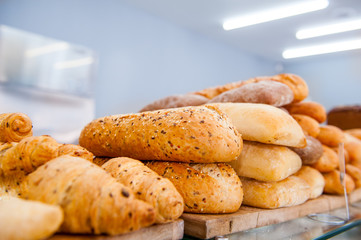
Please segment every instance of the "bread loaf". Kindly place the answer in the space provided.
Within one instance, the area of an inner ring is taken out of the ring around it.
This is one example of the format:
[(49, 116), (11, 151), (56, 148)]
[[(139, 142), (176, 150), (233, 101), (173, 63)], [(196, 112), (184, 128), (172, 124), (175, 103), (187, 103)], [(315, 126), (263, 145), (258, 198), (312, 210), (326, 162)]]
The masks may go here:
[(347, 151), (349, 156), (349, 160), (351, 164), (357, 166), (361, 166), (361, 141), (358, 139), (347, 133), (345, 133), (345, 140), (344, 147), (346, 151)]
[(323, 154), (322, 154), (321, 158), (319, 158), (317, 162), (311, 165), (311, 167), (312, 167), (323, 173), (329, 172), (335, 170), (339, 165), (339, 163), (338, 156), (334, 150), (324, 145), (322, 146), (323, 150)]
[(360, 188), (361, 186), (361, 169), (358, 168), (352, 165), (348, 164), (346, 164), (346, 173), (352, 178), (355, 183), (355, 188)]
[(299, 102), (290, 104), (284, 107), (288, 110), (289, 114), (301, 114), (306, 115), (316, 120), (320, 123), (322, 123), (326, 121), (327, 117), (326, 111), (324, 107), (324, 106), (319, 103), (310, 101), (306, 102)]
[(147, 105), (140, 110), (140, 112), (148, 111), (152, 111), (162, 109), (174, 108), (190, 106), (198, 106), (204, 104), (209, 101), (209, 99), (203, 96), (194, 94), (182, 94), (184, 95), (178, 94), (180, 95), (176, 95), (168, 96), (166, 97), (155, 101)]
[(323, 153), (323, 149), (322, 145), (317, 139), (310, 136), (306, 136), (307, 145), (303, 148), (290, 148), (299, 155), (304, 165), (310, 165), (315, 163), (322, 157)]
[(304, 180), (310, 187), (310, 199), (313, 199), (319, 197), (323, 192), (325, 184), (325, 181), (323, 175), (317, 170), (309, 166), (302, 166), (302, 168), (297, 172), (294, 175)]
[(110, 234), (113, 235), (129, 232), (153, 224), (155, 220), (155, 213), (152, 206), (142, 201), (135, 198), (132, 191), (123, 185), (119, 183), (102, 169), (94, 164), (81, 158), (69, 156), (64, 156), (53, 159), (33, 172), (29, 174), (23, 184), (27, 186), (23, 195), (26, 199), (35, 200), (50, 204), (60, 205), (64, 212), (64, 221), (60, 229), (62, 232), (75, 233)]
[(321, 143), (330, 147), (338, 147), (338, 146), (340, 143), (345, 141), (345, 136), (342, 130), (335, 126), (329, 125), (323, 125), (325, 126), (320, 126), (320, 132), (317, 138)]
[(275, 107), (264, 104), (240, 103), (214, 103), (213, 105), (217, 107), (227, 114), (238, 131), (242, 134), (242, 139), (250, 141), (255, 141), (263, 143), (296, 147), (306, 147), (306, 141), (304, 133), (298, 123), (287, 113)]
[(237, 158), (241, 152), (242, 146), (242, 139), (240, 135), (233, 126), (227, 116), (221, 112), (218, 108), (211, 106), (202, 106), (198, 107), (188, 107), (146, 112), (136, 114), (118, 115), (106, 117), (95, 120), (86, 126), (82, 131), (79, 140), (80, 145), (86, 148), (97, 156), (120, 157), (128, 157), (141, 160), (159, 160), (202, 163), (209, 162), (228, 162)]
[(276, 208), (293, 206), (301, 204), (308, 200), (310, 195), (310, 186), (302, 179), (293, 175), (281, 181), (277, 182), (264, 182), (242, 177), (240, 178), (243, 186), (244, 196), (243, 204), (248, 206), (271, 209)]
[(244, 141), (244, 147), (240, 156), (236, 160), (229, 162), (239, 176), (251, 178), (262, 181), (279, 181), (284, 179), (296, 172), (301, 168), (302, 162), (300, 157), (296, 153), (292, 151), (287, 147), (260, 143), (254, 142)]
[(63, 220), (63, 212), (59, 206), (50, 205), (35, 201), (28, 201), (13, 197), (4, 197), (0, 199), (0, 233), (1, 239), (23, 240), (32, 239), (44, 239), (49, 237), (57, 231)]
[[(323, 174), (325, 181), (325, 186), (324, 191), (325, 193), (343, 195), (344, 193), (343, 187), (342, 187), (340, 179), (340, 173), (338, 170), (334, 170), (330, 172), (328, 172)], [(345, 176), (345, 181), (346, 191), (348, 194), (352, 192), (355, 188), (355, 183), (351, 177), (346, 173)]]
[(119, 158), (114, 158), (105, 163), (102, 168), (112, 176), (119, 182), (130, 188), (135, 193), (135, 197), (150, 204), (154, 207), (156, 214), (156, 223), (164, 223), (173, 221), (180, 217), (184, 209), (184, 203), (182, 197), (169, 179), (162, 177), (147, 167), (142, 163), (140, 161), (124, 157)]
[(348, 129), (361, 128), (361, 105), (347, 105), (345, 106), (339, 106), (335, 107), (328, 112), (327, 116), (328, 124), (336, 126), (344, 130)]
[(267, 104), (278, 107), (288, 104), (292, 102), (294, 97), (292, 90), (285, 84), (274, 81), (268, 80), (258, 82), (246, 84), (238, 88), (233, 89), (225, 92), (211, 99), (208, 103), (230, 102), (239, 103), (260, 103)]
[(318, 122), (314, 119), (306, 115), (302, 114), (292, 114), (292, 116), (298, 123), (301, 127), (305, 135), (308, 135), (316, 138), (319, 134), (320, 132), (320, 127)]
[(26, 115), (22, 113), (3, 113), (5, 114), (0, 114), (0, 142), (18, 142), (24, 138), (31, 136), (32, 136), (33, 133), (32, 128), (32, 122), (30, 118)]
[(147, 163), (147, 166), (160, 175), (167, 178), (172, 182), (184, 199), (185, 207), (183, 211), (193, 213), (229, 213), (237, 211), (241, 205), (243, 197), (242, 185), (237, 175), (230, 165), (224, 163), (196, 164), (181, 163), (169, 162), (154, 161)]

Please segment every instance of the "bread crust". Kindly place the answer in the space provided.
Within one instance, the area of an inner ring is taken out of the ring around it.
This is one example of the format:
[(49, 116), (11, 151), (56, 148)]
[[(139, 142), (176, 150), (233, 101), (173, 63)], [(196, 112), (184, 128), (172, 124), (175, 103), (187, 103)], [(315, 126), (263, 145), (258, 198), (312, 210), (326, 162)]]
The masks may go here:
[(182, 197), (169, 179), (162, 177), (139, 161), (134, 159), (123, 157), (110, 159), (101, 167), (119, 182), (130, 188), (135, 193), (135, 197), (148, 203), (154, 207), (156, 214), (156, 223), (164, 223), (173, 221), (179, 218), (183, 212), (184, 206), (184, 202)]
[(327, 117), (326, 111), (324, 107), (324, 106), (319, 103), (310, 101), (303, 101), (305, 102), (300, 102), (294, 103), (284, 106), (288, 111), (291, 114), (301, 114), (306, 115), (316, 120), (320, 123), (322, 123), (326, 121)]
[(201, 163), (212, 162), (228, 162), (237, 158), (241, 152), (242, 146), (242, 140), (241, 136), (235, 129), (226, 115), (217, 108), (212, 106), (202, 106), (198, 107), (188, 107), (154, 111), (132, 114), (109, 116), (95, 120), (87, 125), (82, 131), (79, 140), (80, 145), (86, 148), (97, 156), (118, 157), (128, 157), (141, 160), (160, 160), (186, 162), (197, 162)]
[(197, 106), (202, 105), (209, 101), (209, 99), (203, 96), (194, 94), (181, 94), (177, 95), (174, 95), (165, 97), (155, 101), (143, 107), (139, 112), (152, 111), (162, 109), (174, 108), (190, 106)]
[(252, 103), (259, 103), (268, 104), (277, 107), (283, 106), (289, 104), (293, 101), (294, 96), (292, 90), (285, 84), (274, 81), (266, 80), (263, 81), (246, 84), (240, 87), (224, 92), (210, 100), (208, 103), (229, 102)]
[(167, 178), (172, 182), (184, 199), (185, 207), (183, 211), (193, 213), (229, 213), (237, 211), (241, 205), (243, 197), (242, 184), (236, 173), (230, 165), (225, 163), (192, 164), (186, 163), (165, 162), (157, 161), (153, 161), (146, 164), (147, 166), (160, 175)]
[(296, 120), (301, 127), (305, 135), (308, 135), (315, 138), (319, 135), (320, 131), (320, 126), (318, 122), (314, 119), (306, 115), (302, 114), (292, 114), (291, 116)]

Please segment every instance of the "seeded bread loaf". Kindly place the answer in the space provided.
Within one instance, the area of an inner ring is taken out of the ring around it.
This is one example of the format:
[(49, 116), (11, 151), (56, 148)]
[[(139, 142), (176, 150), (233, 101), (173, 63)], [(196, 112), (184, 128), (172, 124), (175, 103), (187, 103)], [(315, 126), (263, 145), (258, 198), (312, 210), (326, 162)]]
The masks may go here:
[(109, 116), (95, 120), (87, 125), (82, 131), (79, 140), (80, 145), (86, 148), (97, 156), (118, 157), (128, 157), (140, 160), (162, 160), (171, 161), (204, 163), (209, 162), (228, 162), (237, 158), (241, 152), (242, 146), (242, 139), (240, 135), (233, 126), (227, 116), (217, 108), (212, 106), (200, 106), (198, 107), (187, 107), (145, 112), (143, 113)]
[(157, 161), (153, 161), (146, 164), (149, 168), (156, 172), (160, 175), (167, 178), (172, 182), (184, 199), (185, 207), (183, 211), (193, 213), (229, 213), (237, 211), (241, 205), (243, 197), (242, 185), (240, 179), (230, 165), (225, 163), (196, 164), (168, 162)]

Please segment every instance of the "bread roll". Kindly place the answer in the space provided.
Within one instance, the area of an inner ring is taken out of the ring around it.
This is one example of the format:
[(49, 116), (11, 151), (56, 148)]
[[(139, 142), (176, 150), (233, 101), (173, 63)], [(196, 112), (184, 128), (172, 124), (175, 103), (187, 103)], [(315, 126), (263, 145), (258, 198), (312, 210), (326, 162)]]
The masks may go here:
[(243, 204), (248, 206), (271, 209), (276, 208), (293, 206), (301, 204), (308, 200), (310, 195), (310, 186), (302, 179), (293, 175), (281, 181), (277, 182), (264, 182), (242, 177), (240, 178), (243, 186), (244, 196)]
[(199, 107), (189, 107), (155, 111), (134, 114), (118, 115), (106, 117), (95, 120), (87, 125), (82, 131), (79, 140), (80, 145), (86, 148), (97, 156), (120, 157), (128, 157), (141, 160), (158, 160), (205, 163), (206, 162), (228, 162), (237, 158), (241, 152), (242, 146), (242, 139), (240, 135), (233, 126), (227, 116), (217, 108), (212, 106), (201, 106)]
[(0, 233), (1, 239), (17, 240), (38, 239), (44, 239), (49, 237), (57, 231), (63, 220), (63, 213), (60, 207), (35, 201), (28, 201), (13, 197), (4, 197), (0, 199)]
[(28, 199), (35, 200), (50, 204), (60, 205), (64, 212), (64, 221), (60, 229), (62, 232), (73, 233), (111, 234), (112, 235), (126, 233), (153, 224), (155, 220), (155, 212), (152, 206), (140, 200), (136, 199), (132, 191), (117, 181), (102, 169), (94, 164), (81, 158), (69, 156), (61, 156), (50, 161), (33, 172), (29, 174), (23, 184), (27, 186), (23, 196)]
[(31, 136), (32, 136), (33, 132), (32, 127), (32, 122), (30, 118), (26, 115), (22, 113), (3, 113), (5, 114), (0, 114), (0, 142), (18, 142), (24, 138)]
[(353, 129), (345, 130), (344, 132), (349, 134), (358, 139), (361, 140), (361, 128), (357, 128)]
[(263, 143), (296, 147), (306, 147), (306, 141), (304, 133), (298, 123), (287, 113), (275, 107), (264, 104), (240, 103), (214, 103), (213, 105), (217, 107), (227, 114), (238, 131), (241, 133), (244, 140), (255, 141)]
[(323, 173), (329, 172), (334, 170), (339, 166), (339, 162), (337, 153), (332, 149), (324, 145), (322, 146), (323, 150), (323, 153), (321, 157), (317, 162), (311, 165), (311, 167), (312, 167)]
[(320, 127), (318, 122), (314, 119), (306, 115), (300, 114), (292, 114), (292, 116), (298, 123), (301, 127), (305, 135), (308, 135), (316, 138), (319, 135), (320, 131)]
[(346, 164), (346, 173), (354, 180), (355, 184), (355, 188), (360, 188), (361, 186), (361, 169), (358, 168), (352, 165), (348, 164)]
[(245, 103), (260, 103), (267, 104), (278, 107), (288, 104), (292, 102), (294, 97), (292, 90), (285, 84), (270, 80), (267, 80), (254, 83), (246, 84), (238, 88), (233, 89), (225, 92), (215, 97), (208, 102), (211, 103), (226, 102)]
[(172, 182), (184, 199), (185, 207), (183, 211), (193, 213), (229, 213), (237, 211), (241, 205), (243, 197), (242, 185), (237, 175), (230, 165), (224, 163), (198, 164), (193, 164), (169, 162), (153, 161), (146, 164), (147, 166), (160, 175), (167, 178)]
[(158, 174), (147, 167), (139, 161), (131, 158), (122, 157), (120, 158), (114, 158), (105, 163), (102, 168), (112, 176), (119, 182), (130, 188), (135, 193), (135, 197), (152, 205), (156, 212), (156, 223), (164, 223), (173, 221), (179, 218), (183, 212), (184, 206), (183, 198), (182, 197), (174, 186), (169, 180), (158, 175)]
[[(343, 187), (342, 187), (340, 179), (340, 172), (337, 170), (333, 170), (333, 171), (326, 173), (323, 174), (325, 181), (325, 186), (324, 191), (325, 193), (343, 195), (344, 193)], [(355, 188), (355, 183), (351, 177), (346, 173), (345, 176), (345, 181), (346, 191), (348, 194), (352, 192)]]
[(345, 133), (345, 140), (344, 147), (347, 152), (348, 152), (349, 158), (350, 163), (353, 165), (361, 166), (361, 141), (358, 139), (347, 133)]
[(324, 106), (319, 103), (310, 101), (306, 102), (303, 102), (293, 103), (289, 105), (285, 106), (285, 107), (291, 115), (292, 114), (301, 114), (306, 115), (316, 120), (320, 123), (322, 123), (326, 121), (327, 117), (326, 111), (324, 107)]
[(329, 125), (323, 125), (325, 126), (320, 126), (320, 132), (317, 138), (321, 143), (330, 147), (338, 147), (339, 143), (344, 142), (345, 140), (345, 136), (342, 130), (335, 126)]
[(147, 105), (140, 110), (140, 112), (148, 111), (152, 111), (162, 109), (175, 108), (189, 106), (198, 106), (204, 104), (209, 101), (209, 99), (203, 96), (194, 94), (184, 94), (182, 95), (174, 95), (165, 97), (161, 99), (155, 101)]
[(251, 178), (262, 181), (279, 181), (284, 179), (292, 174), (296, 172), (301, 168), (302, 162), (300, 157), (294, 152), (287, 147), (260, 143), (254, 142), (244, 141), (244, 147), (240, 156), (236, 160), (229, 162), (239, 176)]
[(325, 184), (325, 181), (323, 175), (317, 170), (311, 167), (307, 166), (302, 166), (302, 167), (299, 171), (294, 174), (294, 176), (301, 178), (306, 182), (307, 182), (310, 187), (310, 199), (313, 199), (319, 197), (323, 192)]
[(301, 159), (303, 164), (308, 165), (314, 164), (315, 163), (321, 158), (323, 154), (323, 150), (322, 145), (317, 139), (310, 136), (306, 136), (307, 145), (303, 148), (290, 148), (299, 155)]
[[(345, 148), (343, 152), (344, 153), (344, 157), (345, 161), (346, 164), (350, 162), (350, 161), (348, 152)], [(337, 153), (335, 154), (339, 155), (339, 148), (337, 147), (333, 147), (335, 148), (331, 148)]]

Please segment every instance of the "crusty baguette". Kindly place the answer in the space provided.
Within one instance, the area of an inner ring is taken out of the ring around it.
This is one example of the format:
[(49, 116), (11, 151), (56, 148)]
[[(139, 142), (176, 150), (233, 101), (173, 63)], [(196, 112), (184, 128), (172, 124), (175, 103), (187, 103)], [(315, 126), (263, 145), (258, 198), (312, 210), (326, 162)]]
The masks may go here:
[[(342, 195), (344, 192), (340, 179), (340, 173), (338, 170), (334, 170), (330, 172), (328, 172), (323, 174), (325, 180), (325, 184), (324, 191), (325, 193)], [(351, 193), (355, 188), (355, 183), (353, 179), (346, 173), (344, 179), (347, 193)]]
[(319, 197), (323, 192), (325, 184), (325, 181), (323, 175), (317, 170), (316, 169), (309, 166), (302, 166), (302, 167), (299, 171), (294, 174), (294, 176), (301, 178), (309, 184), (310, 188), (310, 199), (313, 199)]
[(142, 108), (139, 112), (150, 111), (152, 111), (162, 109), (174, 108), (190, 106), (198, 106), (206, 103), (209, 99), (203, 96), (194, 94), (180, 94), (178, 95), (174, 95), (165, 97), (155, 101), (149, 104)]
[(243, 149), (241, 154), (235, 161), (229, 162), (239, 176), (251, 178), (262, 181), (279, 181), (284, 179), (298, 171), (301, 168), (302, 164), (301, 158), (294, 152), (287, 147), (268, 144), (257, 143), (257, 142), (244, 141)]
[(0, 238), (2, 239), (11, 240), (44, 239), (49, 237), (57, 231), (63, 220), (63, 214), (62, 209), (58, 206), (50, 205), (35, 201), (24, 200), (13, 197), (2, 197), (0, 200)]
[(88, 124), (82, 131), (79, 140), (80, 145), (86, 148), (97, 156), (120, 157), (128, 157), (141, 160), (159, 160), (202, 163), (211, 162), (228, 162), (238, 157), (242, 148), (242, 140), (241, 136), (235, 129), (226, 115), (221, 112), (218, 108), (210, 106), (202, 106), (198, 107), (188, 107), (146, 112), (142, 113), (110, 116), (95, 120)]
[(242, 184), (237, 175), (230, 165), (223, 163), (195, 164), (157, 161), (147, 162), (147, 166), (160, 175), (167, 178), (172, 182), (184, 199), (185, 206), (184, 211), (194, 213), (229, 213), (237, 211), (241, 205), (243, 197)]
[(217, 107), (227, 114), (236, 128), (242, 135), (243, 140), (255, 141), (270, 144), (281, 145), (295, 147), (306, 147), (306, 141), (304, 133), (299, 125), (290, 115), (278, 108), (264, 104), (240, 103), (214, 103), (213, 105)]
[(246, 205), (255, 207), (271, 209), (276, 208), (293, 206), (301, 204), (308, 200), (310, 195), (310, 186), (302, 179), (298, 177), (292, 175), (287, 178), (281, 181), (275, 182), (264, 182), (242, 177), (240, 178), (243, 186), (244, 196), (243, 204)]
[(129, 232), (152, 224), (155, 220), (155, 212), (152, 206), (140, 200), (136, 199), (132, 191), (117, 181), (102, 169), (94, 164), (81, 158), (69, 156), (62, 156), (48, 162), (33, 172), (29, 174), (23, 184), (27, 185), (23, 194), (24, 198), (61, 206), (64, 212), (64, 221), (60, 229), (62, 232), (75, 233), (87, 233), (100, 234), (104, 233), (114, 235)]
[(123, 157), (110, 159), (101, 167), (119, 182), (130, 188), (135, 193), (135, 197), (152, 205), (156, 212), (156, 223), (164, 223), (173, 221), (179, 218), (184, 209), (184, 202), (182, 197), (169, 179), (162, 177), (139, 161), (134, 159)]
[(322, 157), (323, 153), (323, 148), (321, 143), (317, 139), (310, 136), (306, 136), (307, 145), (303, 148), (290, 148), (294, 151), (299, 155), (302, 160), (303, 165), (309, 165), (314, 164)]
[(268, 80), (258, 82), (246, 84), (238, 88), (233, 89), (225, 92), (211, 99), (208, 103), (232, 102), (237, 103), (259, 103), (268, 104), (277, 107), (283, 106), (289, 104), (293, 101), (294, 95), (291, 89), (286, 85), (282, 83), (274, 81)]
[(33, 132), (32, 127), (32, 122), (30, 118), (26, 115), (22, 113), (2, 113), (4, 114), (0, 114), (0, 142), (18, 142), (24, 138), (27, 137), (32, 136)]
[(332, 149), (324, 145), (322, 145), (323, 151), (323, 153), (321, 157), (315, 163), (310, 165), (312, 167), (323, 173), (329, 172), (334, 170), (339, 166), (339, 162), (337, 153)]
[(0, 175), (8, 175), (20, 172), (29, 173), (33, 171), (40, 166), (52, 159), (62, 155), (71, 155), (84, 158), (92, 162), (93, 154), (78, 145), (66, 144), (59, 144), (52, 138), (48, 136), (34, 136), (25, 138), (18, 143), (0, 143)]

